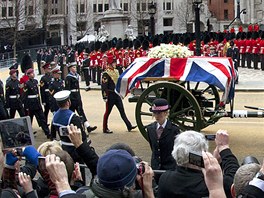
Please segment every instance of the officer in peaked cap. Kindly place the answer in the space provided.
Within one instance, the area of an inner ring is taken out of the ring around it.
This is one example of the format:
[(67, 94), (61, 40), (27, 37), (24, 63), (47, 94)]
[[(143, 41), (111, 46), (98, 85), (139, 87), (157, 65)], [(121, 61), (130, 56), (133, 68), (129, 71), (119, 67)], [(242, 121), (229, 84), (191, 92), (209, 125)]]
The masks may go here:
[(65, 79), (65, 89), (71, 91), (70, 97), (71, 103), (70, 110), (74, 112), (77, 111), (78, 115), (83, 117), (82, 118), (84, 123), (84, 125), (89, 133), (93, 131), (98, 127), (96, 126), (90, 126), (83, 109), (82, 101), (80, 91), (79, 81), (80, 75), (77, 73), (76, 62), (73, 62), (68, 65), (69, 71)]
[(59, 108), (54, 97), (55, 94), (60, 91), (64, 90), (64, 82), (61, 78), (61, 74), (63, 72), (60, 70), (60, 66), (57, 65), (56, 67), (51, 70), (52, 75), (53, 77), (51, 81), (49, 86), (50, 98), (50, 109), (53, 114), (59, 109)]
[[(19, 74), (18, 67), (18, 63), (16, 62), (12, 64), (9, 68), (10, 72), (11, 70), (15, 71), (17, 77), (18, 79)], [(11, 80), (11, 76), (9, 76), (6, 81), (6, 83), (10, 81)]]
[(10, 118), (14, 118), (16, 112), (17, 110), (20, 116), (21, 117), (25, 116), (25, 112), (24, 110), (22, 101), (20, 95), (20, 84), (18, 78), (16, 74), (17, 69), (11, 69), (9, 73), (10, 77), (9, 76), (10, 80), (6, 83), (5, 91), (6, 89), (6, 108), (9, 109), (9, 114)]
[[(96, 167), (98, 159), (97, 155), (92, 147), (90, 147), (90, 142), (91, 142), (88, 138), (83, 127), (83, 124), (81, 118), (74, 113), (74, 112), (70, 110), (71, 102), (71, 96), (72, 92), (68, 90), (58, 91), (54, 96), (54, 97), (59, 107), (59, 108), (54, 115), (52, 123), (52, 137), (55, 138), (57, 133), (60, 137), (61, 142), (62, 146), (62, 149), (68, 152), (75, 162), (83, 163), (83, 159), (78, 155), (74, 146), (68, 136), (61, 135), (60, 133), (60, 129), (61, 127), (65, 127), (69, 125), (73, 125), (80, 129), (82, 138), (82, 145), (78, 148), (83, 147), (88, 150), (84, 152), (90, 156), (86, 156), (86, 158), (87, 165), (91, 172), (94, 177), (96, 174)], [(81, 171), (83, 176), (85, 171)]]
[(44, 114), (47, 121), (48, 119), (48, 114), (50, 110), (50, 98), (49, 85), (52, 79), (51, 71), (51, 67), (49, 63), (47, 63), (42, 66), (42, 67), (44, 71), (44, 75), (41, 77), (40, 82), (40, 91), (42, 104), (44, 107)]
[(34, 73), (34, 69), (31, 68), (26, 71), (26, 75), (27, 75), (29, 79), (25, 84), (23, 88), (24, 94), (24, 106), (26, 110), (26, 112), (28, 112), (32, 122), (33, 120), (33, 116), (35, 116), (38, 122), (48, 139), (50, 138), (50, 131), (47, 124), (47, 121), (43, 112), (42, 105), (41, 107), (40, 101), (38, 85), (38, 82), (35, 78), (34, 80), (35, 75)]

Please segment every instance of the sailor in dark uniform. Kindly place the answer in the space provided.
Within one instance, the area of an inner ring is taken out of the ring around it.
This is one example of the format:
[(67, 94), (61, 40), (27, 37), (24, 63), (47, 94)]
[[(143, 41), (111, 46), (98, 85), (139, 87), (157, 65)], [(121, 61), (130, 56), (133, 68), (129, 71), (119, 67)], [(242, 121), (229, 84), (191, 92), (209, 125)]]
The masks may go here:
[(106, 103), (106, 109), (104, 114), (103, 123), (103, 133), (113, 133), (113, 131), (109, 130), (108, 125), (108, 118), (111, 112), (114, 105), (117, 107), (122, 119), (125, 123), (128, 131), (130, 132), (131, 130), (136, 128), (138, 126), (132, 126), (125, 113), (124, 107), (122, 101), (122, 100), (119, 95), (115, 93), (115, 86), (119, 76), (119, 73), (117, 69), (115, 69), (116, 63), (116, 59), (112, 59), (112, 63), (108, 63), (108, 67), (102, 75), (102, 86), (101, 84), (103, 98)]
[(84, 123), (84, 125), (89, 133), (93, 131), (98, 127), (96, 126), (90, 126), (89, 122), (88, 122), (85, 114), (83, 108), (80, 91), (79, 83), (79, 79), (80, 77), (78, 73), (77, 74), (77, 70), (76, 66), (77, 66), (76, 62), (73, 62), (68, 65), (69, 71), (69, 72), (65, 79), (65, 89), (71, 91), (70, 97), (71, 103), (70, 110), (74, 111), (73, 112), (77, 111), (78, 115), (83, 117), (82, 118)]
[(17, 69), (11, 69), (9, 73), (10, 75), (10, 79), (6, 84), (6, 108), (9, 109), (9, 114), (10, 118), (14, 118), (16, 112), (17, 110), (20, 116), (21, 117), (25, 116), (25, 113), (22, 101), (20, 97), (20, 83), (17, 77)]
[(35, 78), (34, 80), (35, 75), (34, 73), (34, 69), (31, 68), (27, 70), (26, 74), (28, 75), (29, 79), (25, 84), (23, 89), (24, 93), (23, 98), (24, 96), (24, 107), (29, 113), (29, 115), (31, 119), (31, 121), (33, 120), (33, 116), (35, 116), (40, 127), (41, 127), (48, 139), (50, 138), (50, 131), (47, 124), (40, 101), (38, 85), (38, 82)]
[(90, 82), (91, 80), (89, 68), (90, 66), (90, 59), (88, 57), (88, 53), (84, 52), (83, 55), (82, 70), (82, 71), (84, 75), (85, 82), (87, 87), (87, 90), (91, 89), (90, 88)]
[(8, 114), (6, 109), (5, 106), (4, 91), (3, 85), (4, 86), (2, 81), (0, 79), (0, 120), (3, 120), (8, 118)]
[(51, 70), (53, 77), (52, 81), (51, 81), (49, 86), (50, 98), (50, 109), (53, 114), (59, 109), (59, 108), (56, 101), (54, 97), (54, 93), (55, 94), (60, 91), (64, 90), (64, 82), (61, 78), (61, 73), (60, 66), (56, 66), (55, 68)]
[(51, 72), (51, 67), (49, 63), (44, 64), (42, 67), (45, 73), (41, 78), (40, 81), (40, 91), (42, 104), (44, 107), (44, 114), (47, 121), (48, 121), (48, 114), (50, 110), (50, 103), (49, 99), (50, 99), (49, 85), (52, 79)]
[[(58, 92), (53, 96), (56, 100), (59, 107), (59, 109), (54, 115), (52, 122), (52, 127), (60, 137), (61, 142), (62, 146), (62, 149), (66, 151), (70, 154), (74, 161), (74, 162), (78, 162), (82, 163), (83, 161), (81, 157), (77, 154), (76, 149), (72, 143), (71, 142), (68, 136), (62, 136), (59, 132), (60, 128), (72, 124), (79, 128), (81, 132), (82, 140), (84, 143), (90, 147), (91, 142), (88, 138), (84, 130), (83, 123), (80, 117), (75, 114), (74, 112), (69, 109), (71, 105), (71, 103), (70, 96), (71, 92), (67, 90), (63, 90), (63, 91)], [(96, 169), (98, 157), (94, 150), (95, 149), (91, 149), (89, 156), (86, 158), (90, 158), (88, 166), (94, 176), (96, 173)]]

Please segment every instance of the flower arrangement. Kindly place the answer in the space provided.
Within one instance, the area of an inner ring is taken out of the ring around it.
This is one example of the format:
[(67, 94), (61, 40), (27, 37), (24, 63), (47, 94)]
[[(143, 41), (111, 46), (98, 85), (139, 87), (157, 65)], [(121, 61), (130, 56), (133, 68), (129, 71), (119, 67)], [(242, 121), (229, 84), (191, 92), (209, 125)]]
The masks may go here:
[(153, 48), (151, 48), (149, 54), (148, 52), (148, 57), (151, 58), (186, 58), (192, 55), (192, 53), (187, 47), (179, 45), (167, 44), (162, 44), (159, 46), (157, 46)]

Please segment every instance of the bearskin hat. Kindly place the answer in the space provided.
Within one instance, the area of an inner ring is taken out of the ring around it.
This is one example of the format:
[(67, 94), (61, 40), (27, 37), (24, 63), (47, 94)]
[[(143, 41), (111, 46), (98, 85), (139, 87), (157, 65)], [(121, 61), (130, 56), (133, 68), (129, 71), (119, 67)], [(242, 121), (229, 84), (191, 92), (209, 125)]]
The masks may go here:
[(122, 40), (120, 38), (117, 42), (116, 47), (117, 50), (120, 50), (122, 48), (123, 44)]
[(141, 46), (141, 44), (140, 40), (136, 39), (135, 39), (133, 43), (134, 49), (139, 49)]
[(153, 47), (160, 45), (159, 44), (159, 40), (157, 36), (155, 36), (153, 40)]
[(28, 69), (33, 68), (33, 63), (31, 58), (29, 54), (27, 52), (22, 59), (21, 62), (21, 66), (20, 64), (21, 68), (21, 70), (24, 74)]
[(101, 42), (97, 41), (95, 43), (95, 48), (93, 48), (97, 51), (100, 50), (101, 46)]
[(103, 42), (101, 46), (101, 52), (103, 53), (107, 51), (108, 50), (108, 46), (107, 42)]
[(123, 49), (125, 49), (129, 47), (129, 40), (128, 39), (124, 39), (123, 42)]

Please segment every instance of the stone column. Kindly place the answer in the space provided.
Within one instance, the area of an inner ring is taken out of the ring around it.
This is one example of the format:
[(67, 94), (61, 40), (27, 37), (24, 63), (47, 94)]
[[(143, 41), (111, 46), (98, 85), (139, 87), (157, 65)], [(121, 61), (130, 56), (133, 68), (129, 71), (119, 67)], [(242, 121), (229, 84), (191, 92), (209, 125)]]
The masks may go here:
[[(77, 39), (76, 30), (77, 32), (77, 20), (76, 22), (77, 18), (76, 1), (74, 0), (68, 0), (68, 8), (74, 8), (72, 9), (68, 9), (68, 28), (67, 26), (68, 30), (68, 36), (67, 41), (68, 39), (68, 45), (72, 44), (74, 45), (76, 43)], [(71, 35), (72, 41), (70, 38)]]
[(163, 1), (157, 0), (156, 3), (156, 14), (154, 15), (155, 25), (155, 34), (163, 34)]

